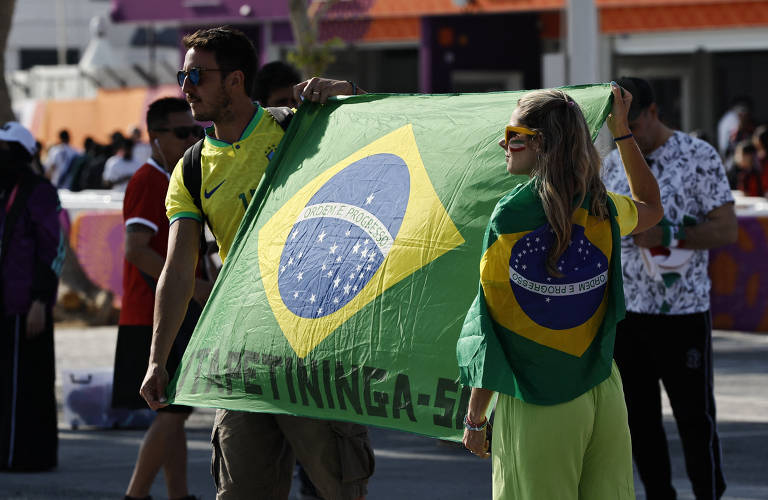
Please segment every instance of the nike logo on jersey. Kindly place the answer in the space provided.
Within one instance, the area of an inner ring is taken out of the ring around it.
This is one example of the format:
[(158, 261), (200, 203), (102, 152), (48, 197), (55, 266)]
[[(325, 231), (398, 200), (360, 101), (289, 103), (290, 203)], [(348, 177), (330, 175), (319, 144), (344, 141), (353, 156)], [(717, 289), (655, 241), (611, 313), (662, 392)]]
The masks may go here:
[(223, 181), (213, 188), (211, 191), (205, 190), (204, 195), (206, 199), (209, 199), (215, 192), (225, 181), (224, 179)]

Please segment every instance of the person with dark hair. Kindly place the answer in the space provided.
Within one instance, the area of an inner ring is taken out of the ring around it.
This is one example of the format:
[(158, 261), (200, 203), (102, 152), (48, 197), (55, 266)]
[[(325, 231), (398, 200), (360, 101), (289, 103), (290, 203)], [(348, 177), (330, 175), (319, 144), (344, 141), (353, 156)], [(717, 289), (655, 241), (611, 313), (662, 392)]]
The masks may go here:
[[(139, 392), (149, 358), (156, 283), (164, 264), (168, 243), (169, 222), (165, 215), (164, 203), (171, 171), (186, 149), (202, 137), (202, 127), (194, 122), (187, 101), (170, 97), (157, 100), (150, 104), (147, 113), (147, 124), (153, 155), (132, 176), (126, 187), (123, 208), (126, 235), (123, 277), (123, 306), (120, 313), (114, 370), (112, 408), (134, 409), (147, 408)], [(192, 411), (191, 407), (172, 405), (160, 409), (144, 438), (126, 494), (125, 499), (148, 499), (151, 486), (159, 470), (163, 468), (169, 499), (192, 499), (187, 490), (187, 453), (184, 423)], [(199, 276), (195, 282), (195, 291), (166, 365), (168, 372), (174, 373), (185, 349), (211, 287), (210, 282)]]
[(299, 104), (294, 100), (293, 93), (293, 87), (297, 84), (301, 82), (301, 77), (298, 71), (291, 65), (282, 61), (273, 61), (262, 66), (256, 74), (255, 83), (255, 98), (263, 107), (278, 107), (282, 106), (295, 107)]
[(139, 127), (135, 127), (131, 130), (130, 137), (133, 142), (133, 147), (132, 156), (139, 164), (144, 164), (152, 154), (151, 145), (143, 141), (141, 129)]
[[(243, 88), (247, 96), (252, 99), (254, 95), (254, 83), (258, 65), (258, 57), (250, 39), (237, 29), (226, 26), (207, 29), (202, 29), (185, 36), (182, 41), (187, 50), (193, 49), (205, 51), (213, 56), (216, 67), (194, 68), (202, 72), (219, 72), (222, 80), (232, 72), (239, 71), (241, 75)], [(184, 82), (180, 81), (178, 85), (182, 86)], [(192, 79), (197, 79), (194, 75)]]
[(47, 180), (33, 173), (30, 166), (36, 147), (33, 135), (19, 123), (9, 122), (0, 127), (0, 308), (2, 316), (0, 320), (0, 458), (0, 470), (25, 471), (38, 471), (51, 469), (57, 465), (58, 438), (57, 433), (57, 411), (54, 385), (55, 367), (52, 312), (64, 257), (65, 243), (59, 220), (61, 207), (56, 190)]
[[(635, 499), (630, 440), (620, 375), (612, 359), (615, 325), (624, 314), (619, 257), (621, 236), (641, 232), (661, 220), (662, 212), (658, 187), (629, 131), (626, 115), (633, 97), (612, 84), (613, 107), (606, 123), (620, 151), (623, 166), (632, 183), (631, 197), (607, 192), (600, 178), (601, 161), (579, 106), (562, 90), (533, 91), (521, 97), (501, 140), (509, 173), (531, 177), (503, 198), (495, 206), (486, 235), (486, 249), (480, 264), (481, 288), (462, 328), (457, 351), (462, 382), (472, 387), (465, 423), (464, 445), (479, 457), (491, 456), (487, 435), (488, 423), (486, 414), (494, 392), (498, 392), (493, 438), (493, 498), (524, 500), (580, 498), (595, 500)], [(528, 289), (518, 289), (510, 283), (531, 284)], [(493, 367), (499, 373), (487, 377), (482, 374)], [(586, 290), (580, 284), (592, 283)]]
[[(191, 194), (185, 184), (183, 162), (177, 165), (171, 177), (166, 203), (166, 212), (170, 220), (169, 251), (158, 284), (150, 362), (141, 390), (143, 396), (154, 410), (167, 404), (165, 393), (169, 378), (165, 365), (174, 338), (183, 319), (186, 305), (194, 291), (194, 269), (202, 223), (206, 219), (216, 239), (222, 261), (226, 260), (240, 222), (284, 131), (274, 115), (252, 101), (252, 85), (256, 69), (256, 52), (251, 42), (243, 33), (231, 28), (200, 29), (182, 39), (187, 51), (178, 79), (196, 121), (213, 121), (201, 144), (199, 170), (200, 186)], [(365, 427), (358, 424), (326, 421), (287, 415), (225, 410), (217, 411), (212, 437), (213, 453), (212, 470), (219, 500), (253, 498), (288, 499), (295, 459), (299, 459), (325, 500), (350, 500), (365, 497), (368, 479), (373, 472), (373, 454)], [(355, 86), (347, 82), (314, 78), (295, 87), (295, 95), (314, 102), (324, 102), (328, 96), (355, 92)]]
[(83, 189), (83, 175), (89, 163), (93, 160), (95, 153), (96, 143), (92, 137), (89, 136), (84, 139), (83, 148), (83, 152), (74, 157), (71, 162), (66, 175), (66, 179), (60, 183), (61, 187), (65, 187), (74, 192), (79, 191)]
[(73, 159), (78, 155), (78, 151), (70, 145), (70, 137), (69, 133), (66, 129), (62, 129), (59, 133), (60, 143), (53, 146), (48, 150), (46, 161), (43, 164), (46, 176), (54, 186), (67, 188), (68, 186), (59, 184), (67, 178), (67, 172)]
[(740, 126), (740, 122), (745, 114), (750, 114), (753, 106), (752, 99), (747, 95), (738, 96), (731, 100), (730, 106), (719, 120), (717, 126), (717, 148), (723, 158), (727, 158), (727, 150), (732, 141), (733, 136)]
[(743, 192), (747, 196), (759, 197), (764, 196), (763, 177), (761, 168), (757, 156), (757, 149), (751, 141), (744, 140), (738, 143), (735, 148), (734, 155), (734, 170), (736, 174), (736, 188)]
[(755, 130), (751, 140), (755, 148), (755, 160), (759, 169), (760, 169), (762, 186), (763, 193), (768, 193), (768, 125), (760, 125)]
[[(615, 357), (623, 378), (635, 462), (648, 499), (674, 499), (676, 495), (671, 479), (670, 459), (663, 425), (659, 381), (663, 383), (670, 401), (682, 441), (688, 475), (696, 498), (719, 499), (726, 487), (721, 465), (720, 447), (717, 433), (712, 366), (712, 349), (708, 265), (708, 249), (732, 243), (737, 240), (737, 222), (732, 194), (720, 156), (712, 146), (685, 133), (670, 129), (661, 122), (653, 92), (647, 81), (626, 76), (618, 82), (635, 96), (629, 115), (629, 127), (660, 186), (665, 217), (659, 224), (622, 242), (622, 260), (627, 316), (617, 327)], [(630, 185), (620, 166), (619, 152), (614, 151), (604, 159), (603, 178), (607, 188), (618, 193), (629, 193)], [(663, 274), (656, 262), (667, 264)]]
[(117, 152), (106, 161), (103, 172), (103, 182), (106, 187), (114, 190), (123, 191), (126, 189), (128, 182), (141, 165), (133, 156), (134, 144), (133, 139), (124, 137), (119, 141)]

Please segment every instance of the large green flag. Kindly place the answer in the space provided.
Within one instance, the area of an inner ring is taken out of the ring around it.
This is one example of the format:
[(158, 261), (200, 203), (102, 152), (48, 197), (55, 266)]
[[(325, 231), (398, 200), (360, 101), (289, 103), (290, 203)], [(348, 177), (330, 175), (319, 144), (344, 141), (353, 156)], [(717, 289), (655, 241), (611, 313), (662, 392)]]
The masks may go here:
[[(172, 402), (189, 405), (301, 415), (389, 427), (447, 439), (460, 438), (470, 389), (460, 386), (455, 346), (466, 314), (476, 293), (485, 227), (496, 201), (525, 179), (506, 175), (504, 152), (497, 144), (522, 92), (501, 93), (453, 95), (365, 95), (333, 100), (324, 105), (303, 105), (298, 111), (247, 210), (231, 250), (169, 390)], [(610, 87), (606, 84), (565, 88), (579, 104), (595, 137), (610, 108)]]

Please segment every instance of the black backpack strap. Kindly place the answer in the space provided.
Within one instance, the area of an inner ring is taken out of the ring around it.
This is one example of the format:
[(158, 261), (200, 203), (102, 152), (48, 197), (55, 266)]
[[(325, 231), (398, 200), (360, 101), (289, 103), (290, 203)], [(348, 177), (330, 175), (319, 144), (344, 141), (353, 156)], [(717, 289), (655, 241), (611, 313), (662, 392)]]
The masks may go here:
[(284, 131), (287, 130), (292, 118), (293, 118), (294, 112), (291, 108), (287, 107), (268, 107), (264, 109), (266, 109), (275, 120), (281, 127)]
[[(213, 232), (210, 222), (202, 207), (201, 197), (202, 179), (202, 175), (201, 154), (205, 139), (201, 139), (185, 151), (182, 164), (182, 174), (184, 185), (192, 198), (192, 201), (199, 211), (202, 217), (200, 237), (200, 252), (204, 263), (208, 252), (208, 245), (205, 238), (205, 224)], [(208, 275), (208, 271), (204, 264), (204, 274)]]
[(207, 218), (203, 212), (200, 194), (202, 183), (201, 155), (204, 139), (201, 139), (185, 151), (183, 159), (182, 170), (182, 174), (184, 185), (192, 198), (193, 202), (200, 212), (205, 222), (207, 222)]

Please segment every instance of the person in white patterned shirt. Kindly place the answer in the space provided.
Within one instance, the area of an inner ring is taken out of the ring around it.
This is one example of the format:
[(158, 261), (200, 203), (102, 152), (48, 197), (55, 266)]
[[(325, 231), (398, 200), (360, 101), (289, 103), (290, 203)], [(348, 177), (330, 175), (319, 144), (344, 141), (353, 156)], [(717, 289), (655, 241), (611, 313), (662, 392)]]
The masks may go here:
[[(659, 380), (663, 383), (670, 400), (683, 444), (687, 470), (697, 499), (721, 498), (726, 486), (721, 466), (721, 453), (716, 428), (713, 384), (708, 264), (708, 249), (732, 243), (737, 240), (737, 221), (732, 197), (724, 168), (717, 151), (708, 143), (667, 127), (660, 120), (652, 89), (647, 81), (637, 78), (621, 78), (617, 82), (634, 96), (629, 116), (631, 130), (659, 184), (665, 216), (660, 224), (643, 233), (624, 239), (622, 243), (622, 263), (627, 316), (617, 327), (615, 357), (623, 378), (635, 463), (649, 499), (675, 499), (676, 494), (671, 482), (670, 460), (662, 419)], [(629, 187), (617, 152), (613, 151), (604, 160), (603, 180), (608, 190), (621, 194), (629, 194)]]

